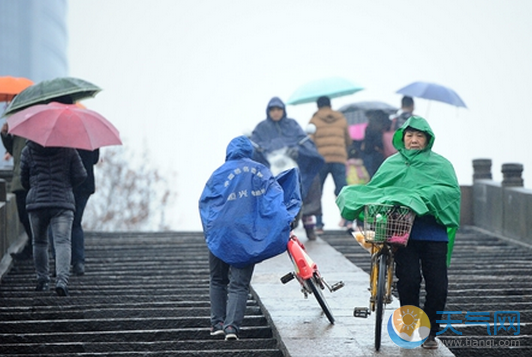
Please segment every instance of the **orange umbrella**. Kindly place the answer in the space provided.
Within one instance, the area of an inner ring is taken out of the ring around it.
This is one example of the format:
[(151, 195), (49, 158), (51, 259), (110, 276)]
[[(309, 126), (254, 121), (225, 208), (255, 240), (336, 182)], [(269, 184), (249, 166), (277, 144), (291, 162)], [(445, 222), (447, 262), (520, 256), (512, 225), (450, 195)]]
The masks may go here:
[(33, 81), (26, 78), (20, 77), (4, 76), (0, 78), (0, 102), (10, 102), (14, 97), (14, 96), (18, 94), (29, 86), (33, 85)]

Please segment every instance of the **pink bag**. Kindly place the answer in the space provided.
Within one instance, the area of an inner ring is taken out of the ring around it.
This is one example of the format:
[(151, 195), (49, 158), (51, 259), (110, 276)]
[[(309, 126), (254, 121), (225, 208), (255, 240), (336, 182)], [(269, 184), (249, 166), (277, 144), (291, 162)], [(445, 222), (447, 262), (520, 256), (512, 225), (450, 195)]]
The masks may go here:
[(350, 125), (348, 129), (351, 138), (358, 141), (363, 140), (365, 135), (365, 130), (368, 124), (369, 123), (362, 123), (358, 124)]

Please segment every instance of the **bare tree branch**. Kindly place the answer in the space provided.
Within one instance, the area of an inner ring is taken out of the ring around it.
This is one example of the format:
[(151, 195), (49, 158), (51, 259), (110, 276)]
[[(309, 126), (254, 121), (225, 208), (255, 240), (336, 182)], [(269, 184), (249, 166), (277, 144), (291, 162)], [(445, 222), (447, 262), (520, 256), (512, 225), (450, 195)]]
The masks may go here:
[[(134, 167), (130, 166), (133, 160), (126, 160), (123, 147), (103, 148), (101, 155), (102, 159), (100, 163), (95, 166), (96, 193), (92, 195), (88, 203), (84, 214), (83, 225), (86, 230), (95, 231), (137, 231), (170, 230), (169, 226), (165, 219), (165, 212), (173, 203), (176, 193), (170, 190), (169, 181), (172, 177), (163, 177), (158, 170), (145, 164)], [(145, 149), (141, 162), (150, 164), (149, 153)]]

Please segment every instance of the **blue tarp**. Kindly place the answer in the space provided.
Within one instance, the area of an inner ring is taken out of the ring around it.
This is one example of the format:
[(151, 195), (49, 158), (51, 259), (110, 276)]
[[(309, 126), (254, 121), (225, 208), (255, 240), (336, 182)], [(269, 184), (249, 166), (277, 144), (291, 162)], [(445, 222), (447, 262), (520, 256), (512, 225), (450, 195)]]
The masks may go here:
[(199, 209), (207, 245), (210, 251), (224, 262), (240, 268), (250, 264), (256, 263), (284, 252), (288, 242), (291, 223), (301, 208), (300, 181), (298, 169), (292, 169), (279, 174), (279, 183), (266, 166), (250, 159), (253, 154), (253, 147), (248, 138), (241, 136), (232, 140), (227, 149), (226, 162), (213, 173), (208, 181), (200, 198)]

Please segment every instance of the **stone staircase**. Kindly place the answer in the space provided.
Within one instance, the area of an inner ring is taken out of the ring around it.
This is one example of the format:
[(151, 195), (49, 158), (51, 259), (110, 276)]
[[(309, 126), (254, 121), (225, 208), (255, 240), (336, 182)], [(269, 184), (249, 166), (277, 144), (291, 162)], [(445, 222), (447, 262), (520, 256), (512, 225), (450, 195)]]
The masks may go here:
[(240, 341), (224, 341), (222, 337), (209, 335), (209, 288), (208, 253), (202, 233), (197, 232), (163, 233), (86, 233), (86, 272), (84, 276), (71, 276), (69, 297), (57, 297), (53, 289), (48, 292), (34, 292), (35, 276), (32, 261), (16, 262), (0, 285), (0, 355), (37, 356), (104, 356), (113, 355), (136, 356), (203, 356), (284, 357), (271, 328), (256, 299), (250, 294)]
[[(454, 328), (463, 334), (459, 335), (449, 329), (439, 337), (457, 357), (503, 357), (518, 356), (527, 357), (532, 355), (532, 247), (505, 239), (488, 233), (473, 227), (466, 226), (459, 229), (456, 237), (451, 266), (448, 271), (449, 279), (449, 288), (446, 311), (457, 311), (462, 313), (452, 315), (452, 320), (461, 320), (461, 323), (453, 323)], [(354, 238), (344, 232), (327, 233), (321, 237), (353, 263), (368, 273), (370, 269), (369, 254), (358, 245)], [(515, 329), (500, 330), (495, 335), (493, 329), (494, 315), (496, 311), (519, 311), (520, 319), (519, 335), (515, 335)], [(483, 320), (476, 324), (467, 324), (466, 314), (468, 312), (474, 313), (485, 312), (489, 313), (490, 331)], [(424, 289), (422, 285), (421, 305), (423, 305)]]

